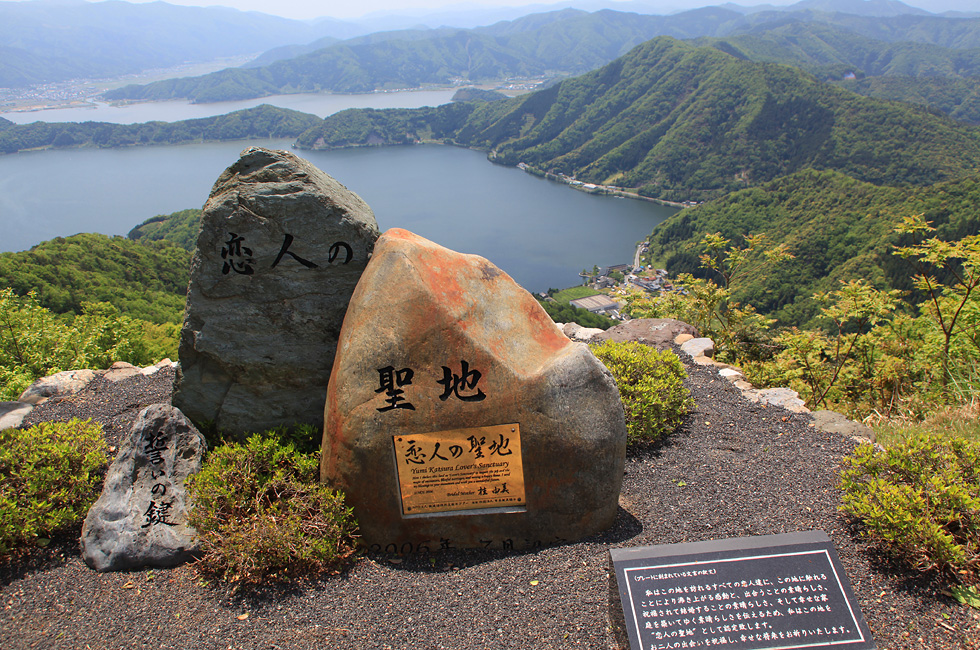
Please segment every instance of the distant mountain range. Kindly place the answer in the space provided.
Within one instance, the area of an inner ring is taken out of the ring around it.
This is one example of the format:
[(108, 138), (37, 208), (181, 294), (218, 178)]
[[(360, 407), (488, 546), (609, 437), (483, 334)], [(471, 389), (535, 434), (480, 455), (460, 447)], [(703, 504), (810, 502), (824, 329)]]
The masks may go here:
[(867, 15), (833, 13), (827, 10), (842, 4), (833, 0), (807, 1), (784, 10), (738, 11), (725, 7), (702, 8), (669, 16), (642, 15), (606, 10), (588, 13), (573, 9), (533, 15), (470, 30), (447, 28), (376, 33), (339, 42), (325, 38), (306, 45), (273, 49), (243, 68), (228, 69), (199, 77), (166, 80), (142, 86), (132, 85), (105, 94), (108, 100), (163, 100), (183, 97), (198, 102), (233, 100), (296, 92), (364, 92), (381, 89), (482, 82), (519, 77), (564, 77), (592, 70), (626, 53), (632, 47), (658, 35), (694, 40), (745, 60), (793, 65), (866, 96), (907, 101), (942, 111), (965, 121), (980, 122), (980, 29), (980, 18), (944, 18), (892, 2), (847, 3)]
[[(0, 89), (85, 78), (109, 78), (188, 63), (267, 52), (247, 67), (254, 68), (340, 46), (347, 49), (246, 78), (227, 72), (194, 84), (183, 82), (169, 86), (169, 94), (182, 93), (199, 102), (223, 95), (256, 97), (269, 92), (296, 92), (296, 88), (345, 92), (394, 84), (445, 83), (454, 78), (482, 79), (495, 66), (498, 78), (518, 73), (573, 75), (606, 63), (638, 43), (661, 34), (684, 38), (728, 36), (764, 24), (788, 20), (833, 23), (880, 40), (910, 39), (958, 48), (969, 47), (944, 18), (893, 0), (807, 0), (788, 7), (726, 5), (666, 15), (667, 3), (590, 1), (574, 3), (578, 8), (553, 11), (549, 5), (449, 10), (402, 15), (374, 15), (352, 22), (325, 18), (303, 22), (219, 7), (184, 7), (159, 2), (136, 4), (114, 0), (96, 3), (65, 0), (34, 0), (27, 2), (0, 2)], [(478, 48), (476, 66), (457, 51), (454, 39), (462, 27)], [(403, 71), (393, 76), (377, 74), (376, 60), (395, 55)], [(945, 27), (923, 26), (918, 22), (889, 27), (873, 24), (881, 18), (930, 19)], [(347, 75), (330, 75), (316, 68), (339, 64), (354, 71)], [(382, 47), (381, 42), (412, 41), (416, 46)], [(159, 87), (142, 92), (146, 98), (168, 94)], [(429, 69), (409, 74), (405, 72), (418, 64)], [(432, 46), (420, 47), (418, 41), (433, 40)], [(298, 80), (284, 78), (299, 72)], [(865, 21), (853, 27), (855, 17)]]
[(28, 2), (0, 2), (0, 87), (11, 88), (83, 78), (108, 78), (191, 62), (204, 62), (226, 57), (254, 54), (282, 45), (309, 41), (329, 35), (347, 37), (364, 32), (348, 29), (338, 21), (319, 21), (315, 25), (253, 12), (244, 12), (222, 7), (187, 7), (158, 2), (139, 4), (115, 1), (99, 2), (68, 2), (52, 0), (35, 0)]

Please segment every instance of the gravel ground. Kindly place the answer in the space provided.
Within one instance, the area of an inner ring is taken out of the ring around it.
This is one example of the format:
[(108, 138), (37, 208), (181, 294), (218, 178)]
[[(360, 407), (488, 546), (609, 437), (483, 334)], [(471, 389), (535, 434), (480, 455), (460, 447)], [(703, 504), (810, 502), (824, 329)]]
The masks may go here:
[[(691, 366), (688, 384), (699, 406), (665, 443), (629, 451), (618, 519), (610, 531), (578, 543), (541, 549), (494, 552), (452, 550), (407, 557), (368, 555), (342, 574), (323, 576), (292, 586), (271, 586), (252, 593), (236, 593), (226, 585), (205, 582), (192, 566), (107, 574), (91, 572), (80, 559), (76, 534), (0, 566), (0, 647), (9, 650), (24, 648), (172, 648), (176, 649), (313, 648), (444, 648), (448, 649), (533, 648), (619, 648), (610, 630), (610, 607), (621, 607), (610, 596), (608, 549), (811, 530), (825, 530), (834, 543), (880, 650), (980, 648), (980, 615), (942, 594), (940, 584), (892, 565), (862, 541), (837, 510), (836, 472), (841, 458), (853, 448), (851, 441), (812, 429), (809, 416), (747, 402), (730, 384), (707, 369)], [(144, 404), (169, 400), (172, 370), (156, 376), (133, 378), (111, 386), (99, 379), (75, 398), (35, 409), (30, 421), (83, 416), (101, 420), (114, 446)]]

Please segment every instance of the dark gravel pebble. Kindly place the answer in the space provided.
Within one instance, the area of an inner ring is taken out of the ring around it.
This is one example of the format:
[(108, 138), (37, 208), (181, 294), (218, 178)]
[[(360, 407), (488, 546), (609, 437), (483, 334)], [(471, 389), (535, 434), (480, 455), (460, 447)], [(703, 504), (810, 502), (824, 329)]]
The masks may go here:
[[(362, 558), (344, 573), (237, 594), (230, 586), (205, 582), (192, 566), (101, 575), (88, 569), (78, 556), (77, 533), (0, 565), (0, 647), (10, 650), (25, 648), (149, 648), (160, 649), (319, 648), (519, 649), (619, 647), (610, 631), (610, 607), (620, 607), (610, 596), (608, 549), (823, 529), (835, 544), (879, 649), (974, 649), (980, 647), (980, 616), (943, 594), (941, 583), (891, 564), (861, 538), (838, 510), (837, 472), (840, 460), (854, 448), (851, 441), (812, 429), (809, 416), (749, 403), (729, 383), (706, 368), (690, 367), (689, 386), (699, 406), (665, 443), (630, 449), (619, 516), (612, 530), (583, 542), (529, 550), (520, 539), (512, 552), (450, 550), (403, 557), (375, 554)], [(111, 386), (100, 380), (75, 398), (37, 408), (30, 420), (91, 416), (104, 424), (111, 444), (117, 444), (143, 405), (169, 400), (172, 370), (155, 376), (136, 378)]]

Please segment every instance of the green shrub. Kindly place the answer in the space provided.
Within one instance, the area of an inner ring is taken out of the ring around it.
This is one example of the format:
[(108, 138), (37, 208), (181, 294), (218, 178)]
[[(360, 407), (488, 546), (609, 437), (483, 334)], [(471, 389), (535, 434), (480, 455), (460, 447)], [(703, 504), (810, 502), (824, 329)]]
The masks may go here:
[(688, 390), (682, 383), (686, 375), (683, 365), (676, 355), (669, 351), (659, 352), (654, 348), (637, 343), (620, 343), (606, 341), (592, 347), (593, 352), (609, 369), (617, 383), (625, 411), (629, 442), (656, 440), (672, 431), (681, 421), (683, 416), (695, 405)]
[(921, 570), (946, 570), (956, 572), (962, 582), (976, 582), (980, 553), (980, 445), (966, 440), (944, 437), (937, 433), (918, 433), (903, 443), (879, 452), (872, 445), (862, 445), (845, 462), (841, 481), (843, 510), (862, 520), (867, 535), (879, 541), (898, 558)]
[(36, 379), (65, 370), (85, 368), (108, 368), (114, 361), (124, 361), (137, 365), (146, 365), (159, 359), (154, 355), (177, 352), (174, 342), (179, 331), (177, 325), (157, 326), (122, 315), (110, 303), (84, 303), (83, 313), (78, 315), (58, 315), (41, 306), (34, 292), (22, 297), (15, 295), (11, 288), (0, 288), (0, 399), (14, 399)]
[(99, 495), (103, 470), (107, 462), (106, 445), (100, 424), (74, 419), (68, 422), (48, 422), (26, 429), (10, 428), (0, 431), (0, 539), (0, 554), (6, 554), (15, 547), (63, 530), (79, 521)]
[(255, 434), (243, 444), (233, 443), (216, 448), (209, 456), (201, 472), (188, 480), (189, 495), (194, 505), (188, 520), (200, 533), (203, 557), (198, 565), (201, 570), (217, 574), (231, 582), (256, 583), (268, 578), (287, 578), (320, 571), (339, 564), (354, 553), (356, 525), (351, 510), (345, 507), (343, 495), (318, 483), (319, 454), (302, 454), (290, 443), (283, 444), (275, 435)]

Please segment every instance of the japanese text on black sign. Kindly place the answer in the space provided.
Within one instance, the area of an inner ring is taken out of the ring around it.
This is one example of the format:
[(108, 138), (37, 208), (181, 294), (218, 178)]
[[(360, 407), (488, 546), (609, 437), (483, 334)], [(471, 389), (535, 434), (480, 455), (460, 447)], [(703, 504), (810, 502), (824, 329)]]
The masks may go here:
[(642, 650), (664, 650), (719, 647), (748, 649), (777, 648), (807, 648), (865, 642), (864, 635), (856, 615), (844, 594), (840, 579), (826, 550), (809, 551), (707, 561), (626, 568), (627, 590), (634, 614), (627, 624), (634, 626)]

